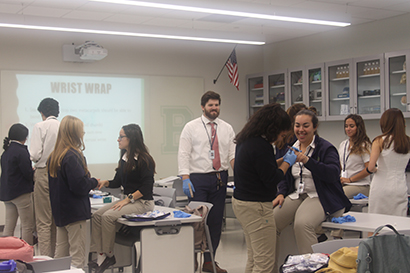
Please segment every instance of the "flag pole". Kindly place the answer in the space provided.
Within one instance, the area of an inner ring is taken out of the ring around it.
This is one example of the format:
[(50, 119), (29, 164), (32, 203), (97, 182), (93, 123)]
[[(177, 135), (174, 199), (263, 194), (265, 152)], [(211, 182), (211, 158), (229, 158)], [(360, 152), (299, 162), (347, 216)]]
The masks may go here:
[(232, 53), (236, 48), (237, 45), (235, 45), (235, 46), (231, 53), (228, 57), (219, 73), (216, 79), (213, 80), (213, 83), (216, 84), (216, 83), (219, 78), (219, 77), (226, 65), (226, 64), (228, 61)]

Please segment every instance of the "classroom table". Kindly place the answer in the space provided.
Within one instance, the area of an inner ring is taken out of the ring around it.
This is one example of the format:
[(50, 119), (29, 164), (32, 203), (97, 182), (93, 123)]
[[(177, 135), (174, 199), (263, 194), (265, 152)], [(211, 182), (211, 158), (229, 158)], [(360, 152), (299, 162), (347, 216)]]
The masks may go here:
[(356, 218), (356, 222), (346, 222), (341, 224), (330, 222), (323, 222), (322, 225), (323, 228), (328, 228), (350, 230), (364, 232), (374, 232), (376, 228), (383, 225), (390, 224), (398, 231), (410, 230), (410, 218), (408, 217), (397, 216), (380, 214), (369, 213), (355, 212), (351, 211), (343, 215), (350, 215)]
[[(158, 210), (172, 213), (166, 219), (147, 221), (130, 221), (124, 218), (118, 218), (118, 223), (131, 227), (141, 227), (141, 242), (140, 246), (141, 260), (141, 273), (160, 272), (194, 272), (194, 230), (191, 224), (202, 221), (202, 217), (196, 215), (192, 215), (187, 218), (175, 218), (172, 212), (179, 209), (159, 206), (155, 206), (154, 210)], [(90, 198), (91, 206), (93, 210), (100, 208), (106, 204), (100, 199)], [(135, 273), (136, 266), (136, 262), (133, 258), (132, 265), (132, 272)]]

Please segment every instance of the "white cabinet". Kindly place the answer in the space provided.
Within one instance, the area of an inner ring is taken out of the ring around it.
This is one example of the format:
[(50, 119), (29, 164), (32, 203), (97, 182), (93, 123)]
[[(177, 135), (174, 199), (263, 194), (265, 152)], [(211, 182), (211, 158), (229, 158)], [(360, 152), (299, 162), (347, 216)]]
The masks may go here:
[(304, 75), (305, 75), (303, 66), (300, 68), (292, 69), (288, 70), (289, 80), (289, 88), (290, 92), (289, 95), (290, 105), (288, 106), (298, 103), (306, 103), (304, 100), (304, 88), (304, 82), (306, 82), (306, 79), (304, 79)]
[(307, 106), (311, 106), (316, 109), (319, 120), (323, 120), (325, 116), (325, 103), (324, 96), (325, 98), (324, 86), (325, 88), (324, 64), (317, 64), (319, 65), (306, 66), (306, 78), (307, 76), (306, 82), (308, 83), (306, 86), (306, 96), (308, 100), (306, 104)]
[(354, 86), (355, 102), (357, 106), (355, 113), (359, 114), (365, 119), (375, 119), (379, 118), (386, 108), (384, 93), (385, 88), (384, 79), (384, 58), (383, 53), (379, 55), (354, 59), (354, 68), (353, 72), (355, 76)]
[(409, 98), (410, 83), (406, 79), (406, 61), (410, 56), (410, 50), (395, 52), (385, 54), (385, 70), (386, 94), (385, 99), (387, 108), (396, 108), (400, 109), (403, 113), (405, 117), (410, 117), (410, 101), (406, 98)]
[(255, 75), (251, 75), (247, 76), (248, 90), (248, 100), (249, 110), (248, 108), (249, 117), (253, 115), (254, 111), (255, 112), (267, 103), (268, 99), (267, 97), (267, 93), (265, 90), (266, 84), (264, 84), (265, 78), (262, 74), (259, 74)]
[(286, 96), (287, 90), (286, 85), (287, 87), (287, 79), (286, 70), (283, 70), (279, 71), (275, 71), (268, 74), (269, 99), (268, 103), (272, 103), (273, 102), (278, 103), (283, 107), (281, 108), (285, 110), (288, 108)]
[(346, 60), (331, 62), (325, 64), (326, 76), (326, 96), (327, 100), (326, 111), (326, 120), (343, 120), (345, 116), (351, 113), (355, 113), (355, 108), (356, 106), (354, 100), (351, 99), (352, 95), (351, 92), (353, 89), (353, 82), (351, 79), (352, 71), (352, 67), (353, 59), (348, 59)]

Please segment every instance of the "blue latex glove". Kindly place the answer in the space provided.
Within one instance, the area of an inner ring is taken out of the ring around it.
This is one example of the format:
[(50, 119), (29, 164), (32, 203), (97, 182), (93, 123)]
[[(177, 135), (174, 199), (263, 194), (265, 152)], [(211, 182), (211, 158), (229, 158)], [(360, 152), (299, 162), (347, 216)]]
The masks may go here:
[(191, 214), (181, 211), (173, 211), (174, 214), (174, 218), (187, 218), (191, 216)]
[(366, 198), (369, 198), (367, 196), (361, 193), (360, 193), (355, 196), (353, 196), (354, 201), (355, 200), (358, 200)]
[(284, 158), (284, 162), (286, 162), (291, 166), (295, 163), (297, 156), (294, 152), (293, 150), (289, 149), (287, 153), (285, 154)]
[(190, 198), (193, 198), (193, 194), (192, 197), (190, 191), (189, 187), (191, 187), (192, 193), (196, 192), (195, 191), (195, 190), (191, 181), (189, 178), (183, 180), (183, 190), (186, 195)]
[(345, 222), (356, 222), (356, 221), (355, 217), (350, 215), (346, 215), (346, 216), (339, 217), (335, 217), (330, 220), (334, 223), (339, 223), (341, 224)]

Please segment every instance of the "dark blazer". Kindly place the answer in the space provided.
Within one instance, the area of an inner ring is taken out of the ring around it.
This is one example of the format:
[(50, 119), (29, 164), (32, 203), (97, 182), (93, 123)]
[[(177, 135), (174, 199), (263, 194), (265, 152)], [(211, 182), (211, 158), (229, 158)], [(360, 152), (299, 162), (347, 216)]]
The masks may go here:
[[(315, 136), (315, 147), (313, 154), (304, 166), (311, 172), (319, 199), (326, 215), (329, 215), (345, 207), (345, 212), (349, 211), (352, 205), (344, 193), (340, 179), (340, 163), (337, 149), (330, 143), (322, 138)], [(278, 186), (278, 194), (283, 194), (285, 197), (295, 191), (295, 180), (291, 173), (291, 169), (290, 167), (285, 176), (285, 180), (281, 181)]]
[(53, 217), (57, 226), (62, 227), (78, 221), (90, 219), (91, 217), (91, 210), (89, 196), (89, 191), (97, 187), (98, 181), (94, 178), (89, 178), (89, 173), (86, 174), (81, 162), (81, 156), (77, 151), (70, 149), (63, 158), (60, 169), (59, 169), (55, 178), (49, 175), (49, 191)]
[(142, 163), (141, 169), (138, 165), (138, 161), (134, 159), (134, 163), (136, 167), (129, 173), (124, 173), (125, 162), (122, 158), (120, 161), (120, 165), (116, 172), (115, 176), (113, 180), (109, 181), (109, 188), (117, 188), (123, 186), (124, 190), (124, 194), (129, 195), (127, 194), (133, 193), (138, 190), (140, 191), (142, 195), (143, 195), (141, 199), (146, 200), (153, 200), (154, 172), (152, 168), (148, 168), (145, 163)]
[(279, 169), (274, 155), (273, 146), (265, 139), (261, 137), (252, 137), (237, 145), (236, 146), (236, 151), (234, 171), (235, 188), (234, 193), (234, 197), (239, 200), (245, 201), (262, 202), (271, 202), (276, 196), (277, 184), (284, 179), (284, 175), (283, 170)]
[(15, 142), (11, 142), (7, 150), (2, 153), (1, 160), (1, 167), (0, 190), (0, 201), (9, 201), (14, 199), (23, 194), (33, 192), (33, 175), (34, 173), (27, 146)]

